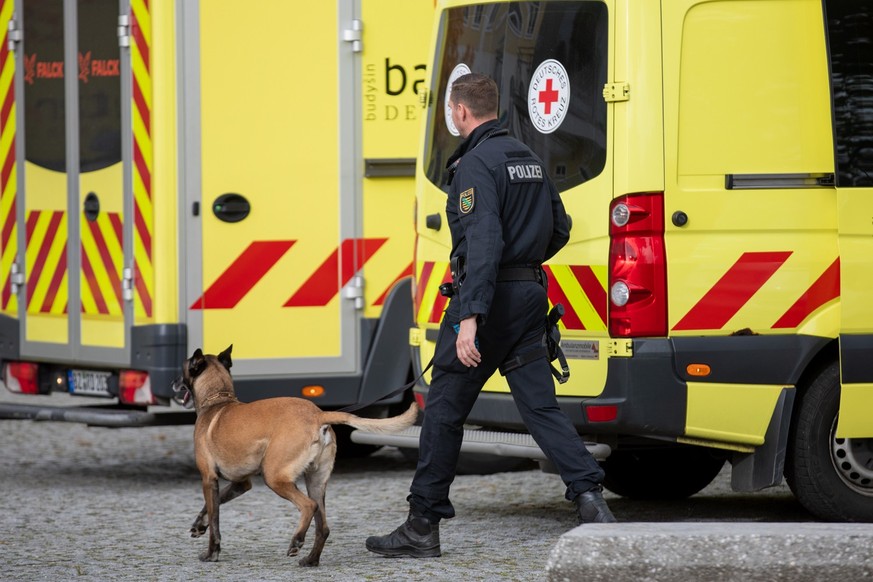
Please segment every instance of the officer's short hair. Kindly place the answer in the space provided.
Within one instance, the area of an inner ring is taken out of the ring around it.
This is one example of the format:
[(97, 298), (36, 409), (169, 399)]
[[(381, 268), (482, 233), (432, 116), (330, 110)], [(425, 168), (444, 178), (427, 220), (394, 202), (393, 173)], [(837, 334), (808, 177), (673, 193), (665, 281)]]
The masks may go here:
[(486, 75), (478, 73), (470, 73), (458, 77), (452, 85), (450, 101), (455, 104), (463, 104), (469, 109), (473, 116), (480, 119), (497, 116), (498, 106), (498, 90), (496, 82)]

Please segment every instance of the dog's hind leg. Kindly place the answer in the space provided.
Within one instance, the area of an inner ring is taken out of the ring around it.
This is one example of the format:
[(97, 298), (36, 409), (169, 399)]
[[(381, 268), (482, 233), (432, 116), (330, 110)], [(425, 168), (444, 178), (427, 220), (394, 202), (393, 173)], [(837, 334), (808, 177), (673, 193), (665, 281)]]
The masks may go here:
[(299, 565), (304, 566), (318, 566), (321, 554), (330, 531), (326, 515), (325, 501), (327, 484), (332, 472), (336, 451), (335, 437), (331, 431), (329, 436), (330, 440), (319, 455), (308, 468), (304, 475), (308, 496), (317, 503), (317, 509), (314, 516), (316, 527), (314, 544), (308, 556), (300, 560)]
[[(223, 504), (238, 497), (251, 489), (252, 485), (250, 479), (237, 482), (231, 482), (221, 490), (219, 497), (219, 503)], [(202, 536), (208, 529), (207, 508), (205, 504), (192, 525), (190, 529), (191, 538), (196, 538)]]
[(292, 478), (277, 472), (268, 472), (264, 470), (264, 479), (267, 486), (277, 494), (293, 503), (300, 512), (300, 519), (298, 527), (293, 536), (287, 552), (287, 556), (296, 556), (304, 543), (306, 534), (317, 509), (317, 503), (300, 491)]

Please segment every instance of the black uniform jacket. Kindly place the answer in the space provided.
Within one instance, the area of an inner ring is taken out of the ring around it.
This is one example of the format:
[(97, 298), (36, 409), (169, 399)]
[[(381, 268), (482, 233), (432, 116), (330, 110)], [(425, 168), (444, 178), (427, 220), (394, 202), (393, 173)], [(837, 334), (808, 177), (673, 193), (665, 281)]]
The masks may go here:
[(568, 221), (562, 201), (542, 162), (526, 145), (512, 137), (494, 120), (478, 126), (450, 157), (447, 166), (456, 168), (449, 190), (446, 211), (452, 239), (451, 257), (462, 257), (465, 267), (460, 279), (459, 293), (452, 301), (460, 300), (460, 320), (477, 314), (480, 326), (485, 323), (495, 290), (497, 274), (500, 268), (527, 266), (538, 267), (562, 248), (569, 239)]

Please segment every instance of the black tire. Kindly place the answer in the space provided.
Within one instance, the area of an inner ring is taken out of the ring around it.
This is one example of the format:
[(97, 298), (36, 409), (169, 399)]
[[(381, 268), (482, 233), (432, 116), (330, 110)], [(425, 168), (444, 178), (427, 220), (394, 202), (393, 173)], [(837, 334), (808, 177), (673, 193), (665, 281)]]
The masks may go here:
[(789, 437), (785, 474), (788, 485), (801, 504), (818, 518), (829, 521), (873, 522), (873, 439), (835, 439), (840, 397), (840, 375), (838, 362), (833, 362), (816, 377), (802, 394), (796, 409)]
[(697, 447), (676, 447), (672, 448), (644, 449), (624, 451), (620, 450), (613, 451), (602, 464), (605, 471), (604, 487), (615, 494), (633, 499), (648, 500), (673, 500), (686, 498), (699, 492), (712, 482), (724, 466), (725, 456), (708, 449)]

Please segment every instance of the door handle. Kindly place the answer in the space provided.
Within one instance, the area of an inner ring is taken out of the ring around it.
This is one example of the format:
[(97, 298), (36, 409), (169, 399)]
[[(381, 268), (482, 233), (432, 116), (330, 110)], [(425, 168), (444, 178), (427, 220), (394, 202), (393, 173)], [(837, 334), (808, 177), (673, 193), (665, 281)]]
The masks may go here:
[(250, 205), (246, 198), (239, 194), (233, 193), (228, 193), (220, 195), (213, 203), (212, 208), (213, 212), (218, 219), (230, 223), (240, 222), (248, 216), (251, 210)]
[(86, 196), (83, 203), (83, 211), (86, 218), (89, 222), (94, 222), (98, 217), (100, 209), (99, 197), (93, 192), (89, 192)]

